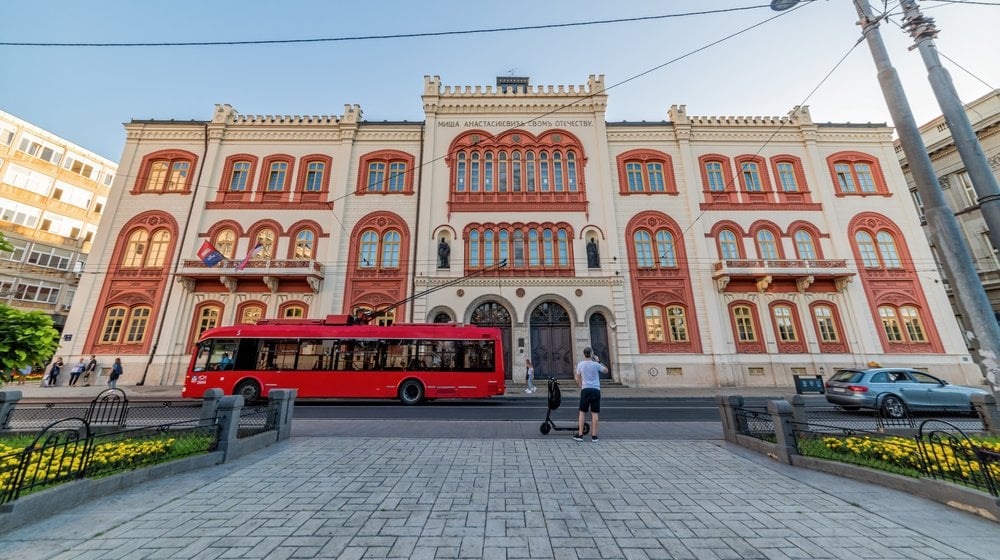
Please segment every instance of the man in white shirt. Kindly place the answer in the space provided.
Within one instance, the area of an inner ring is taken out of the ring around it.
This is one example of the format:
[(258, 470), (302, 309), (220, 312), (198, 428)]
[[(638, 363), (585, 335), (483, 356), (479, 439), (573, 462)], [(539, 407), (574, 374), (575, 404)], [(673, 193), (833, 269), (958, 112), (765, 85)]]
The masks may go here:
[(584, 360), (578, 363), (575, 373), (575, 378), (581, 390), (580, 397), (578, 423), (578, 431), (573, 437), (574, 441), (582, 442), (585, 413), (590, 411), (592, 421), (591, 442), (599, 442), (598, 433), (598, 426), (601, 396), (600, 387), (600, 375), (608, 372), (607, 367), (600, 363), (599, 359), (589, 346), (583, 349)]

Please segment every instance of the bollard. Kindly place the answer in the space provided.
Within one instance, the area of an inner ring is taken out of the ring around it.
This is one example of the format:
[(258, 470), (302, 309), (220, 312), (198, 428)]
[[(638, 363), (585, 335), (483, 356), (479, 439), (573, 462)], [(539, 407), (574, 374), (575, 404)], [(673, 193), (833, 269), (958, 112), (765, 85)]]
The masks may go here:
[(9, 427), (9, 423), (17, 404), (22, 399), (22, 392), (18, 390), (13, 390), (9, 391), (0, 391), (0, 430), (7, 430)]
[(792, 406), (792, 421), (796, 424), (796, 428), (802, 430), (808, 430), (808, 423), (806, 411), (806, 404), (805, 400), (801, 395), (795, 394), (789, 394), (783, 398)]
[(224, 395), (222, 389), (214, 388), (206, 390), (203, 396), (203, 404), (200, 412), (199, 423), (199, 427), (205, 427), (210, 426), (216, 421), (216, 417), (218, 413), (218, 405), (219, 401)]
[(736, 435), (740, 432), (734, 409), (741, 408), (744, 404), (744, 400), (742, 396), (734, 395), (730, 396), (716, 395), (716, 402), (720, 409), (720, 413), (723, 425), (724, 439), (732, 443), (736, 443), (737, 439)]
[(223, 452), (223, 463), (227, 460), (229, 456), (230, 448), (235, 445), (238, 439), (239, 422), (242, 409), (245, 401), (241, 395), (232, 395), (230, 396), (224, 396), (219, 399), (217, 408), (220, 427), (219, 442), (219, 450)]
[(778, 459), (787, 464), (792, 464), (792, 456), (798, 454), (795, 442), (793, 411), (792, 406), (789, 402), (781, 400), (773, 400), (768, 402), (767, 408), (772, 417), (775, 429), (776, 443), (775, 451)]
[(297, 389), (272, 389), (268, 394), (269, 408), (274, 411), (272, 414), (275, 424), (272, 428), (278, 431), (277, 440), (280, 441), (289, 438), (295, 398), (297, 395)]

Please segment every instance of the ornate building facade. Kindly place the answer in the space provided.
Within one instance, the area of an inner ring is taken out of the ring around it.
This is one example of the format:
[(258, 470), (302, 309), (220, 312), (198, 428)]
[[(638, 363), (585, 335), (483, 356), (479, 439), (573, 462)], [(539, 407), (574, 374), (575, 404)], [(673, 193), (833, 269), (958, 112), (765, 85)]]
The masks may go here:
[[(610, 367), (612, 380), (631, 386), (789, 386), (793, 375), (830, 374), (837, 367), (869, 363), (926, 367), (958, 383), (977, 383), (981, 376), (970, 360), (936, 272), (913, 265), (932, 258), (896, 162), (889, 128), (882, 125), (816, 124), (804, 106), (783, 117), (696, 117), (673, 105), (666, 121), (607, 123), (603, 77), (591, 76), (584, 86), (531, 86), (525, 78), (499, 78), (497, 86), (446, 86), (436, 77), (424, 78), (422, 121), (367, 122), (355, 104), (338, 116), (246, 116), (220, 104), (209, 122), (131, 121), (122, 164), (96, 243), (103, 269), (84, 280), (61, 353), (122, 356), (126, 382), (180, 383), (198, 333), (212, 326), (256, 322), (260, 317), (307, 318), (372, 309), (380, 323), (454, 321), (500, 327), (509, 377), (523, 379), (525, 358), (531, 357), (538, 376), (570, 377), (583, 347), (592, 345)], [(209, 267), (195, 256), (207, 241), (226, 259)]]
[(15, 249), (11, 252), (0, 251), (0, 297), (4, 303), (26, 311), (40, 311), (50, 316), (57, 330), (63, 328), (95, 237), (117, 169), (115, 163), (14, 116), (0, 110), (0, 230)]

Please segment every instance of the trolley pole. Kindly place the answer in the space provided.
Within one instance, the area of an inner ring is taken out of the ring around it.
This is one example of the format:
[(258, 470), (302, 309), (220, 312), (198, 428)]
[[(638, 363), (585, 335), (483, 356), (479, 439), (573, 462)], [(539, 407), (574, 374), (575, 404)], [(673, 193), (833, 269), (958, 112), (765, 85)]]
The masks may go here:
[(915, 0), (904, 0), (900, 3), (904, 13), (903, 26), (915, 40), (915, 45), (922, 57), (928, 72), (928, 78), (960, 156), (976, 192), (980, 209), (986, 222), (993, 247), (1000, 248), (1000, 187), (992, 171), (948, 72), (942, 65), (934, 39), (938, 33), (933, 18), (923, 16)]
[(992, 314), (991, 307), (954, 213), (946, 202), (918, 127), (915, 121), (897, 72), (892, 65), (878, 29), (879, 19), (874, 18), (868, 0), (853, 0), (878, 73), (878, 80), (918, 190), (925, 205), (925, 215), (931, 239), (937, 248), (960, 310), (968, 319), (975, 336), (984, 376), (994, 394), (999, 396), (1000, 384), (1000, 326)]
[[(939, 251), (944, 269), (949, 280), (960, 311), (972, 327), (981, 361), (982, 373), (994, 394), (1000, 396), (1000, 327), (993, 316), (989, 302), (976, 270), (969, 250), (963, 240), (962, 232), (952, 210), (948, 207), (896, 70), (892, 65), (878, 28), (881, 18), (874, 17), (868, 0), (853, 0), (863, 31), (877, 69), (880, 86), (918, 190), (924, 203), (928, 232), (932, 241)], [(776, 11), (788, 10), (801, 0), (772, 0), (771, 8)], [(911, 4), (914, 0), (903, 0), (903, 5)]]

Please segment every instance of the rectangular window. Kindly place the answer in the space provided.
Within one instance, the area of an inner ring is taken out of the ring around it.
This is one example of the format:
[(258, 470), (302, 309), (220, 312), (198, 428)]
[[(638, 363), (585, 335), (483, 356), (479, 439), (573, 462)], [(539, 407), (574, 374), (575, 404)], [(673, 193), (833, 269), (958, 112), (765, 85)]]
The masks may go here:
[(626, 163), (626, 169), (629, 191), (632, 192), (643, 192), (644, 190), (643, 178), (641, 166), (639, 163)]
[(0, 198), (0, 221), (8, 222), (23, 226), (30, 228), (34, 228), (37, 224), (40, 218), (41, 210), (37, 208), (19, 203), (5, 198)]
[(857, 191), (850, 167), (846, 164), (839, 163), (835, 165), (835, 170), (838, 180), (840, 191), (844, 193), (853, 193)]
[(9, 237), (6, 237), (7, 242), (15, 249), (12, 252), (0, 251), (0, 259), (15, 262), (22, 262), (29, 246), (29, 242), (25, 240), (13, 239)]
[(652, 162), (647, 164), (647, 170), (649, 182), (650, 192), (664, 192), (665, 190), (664, 171), (661, 163)]
[(854, 168), (857, 175), (861, 192), (868, 193), (872, 193), (876, 192), (876, 187), (871, 168), (869, 164), (862, 163), (854, 164)]
[(389, 177), (388, 192), (403, 192), (404, 190), (406, 168), (406, 164), (401, 162), (395, 162), (390, 164), (389, 169)]
[(92, 180), (96, 179), (95, 171), (98, 166), (92, 162), (74, 154), (68, 154), (63, 163), (63, 168)]
[(722, 169), (722, 164), (718, 162), (710, 162), (705, 164), (706, 176), (708, 181), (709, 191), (718, 192), (724, 191), (726, 187)]
[(174, 192), (182, 191), (185, 186), (190, 164), (187, 162), (175, 162), (172, 166), (167, 185), (167, 191)]
[(912, 190), (911, 195), (914, 201), (916, 207), (921, 221), (926, 221), (924, 210), (924, 205), (920, 193), (916, 190)]
[(989, 231), (983, 231), (981, 235), (982, 244), (987, 254), (987, 258), (985, 260), (988, 265), (984, 267), (987, 270), (995, 270), (1000, 269), (1000, 257), (996, 248), (994, 247), (990, 238)]
[(977, 195), (970, 177), (965, 170), (954, 175), (955, 183), (961, 187), (964, 198), (964, 202), (968, 205), (963, 205), (963, 209), (967, 207), (976, 206), (978, 203), (978, 195)]
[(51, 212), (46, 211), (42, 215), (42, 229), (61, 236), (75, 238), (79, 236), (79, 232), (83, 230), (85, 224), (81, 221)]
[(17, 149), (22, 152), (53, 164), (58, 165), (62, 159), (63, 153), (61, 149), (29, 134), (24, 133)]
[(310, 162), (308, 166), (305, 188), (305, 192), (318, 192), (322, 190), (324, 180), (325, 166), (324, 162)]
[(0, 126), (0, 145), (9, 146), (12, 144), (15, 135), (15, 131), (4, 126)]
[(248, 177), (250, 166), (249, 162), (240, 161), (233, 164), (233, 169), (229, 187), (229, 191), (237, 191), (235, 192), (245, 191), (247, 187)]
[(110, 187), (113, 182), (114, 178), (114, 173), (110, 171), (106, 171), (103, 175), (103, 179), (102, 181), (104, 185)]
[(100, 215), (107, 202), (107, 198), (105, 197), (98, 196), (94, 208), (93, 212)]
[(3, 182), (16, 187), (33, 192), (42, 196), (46, 197), (50, 196), (54, 179), (44, 174), (10, 163), (3, 178)]
[(758, 165), (752, 162), (744, 162), (742, 165), (742, 171), (745, 187), (748, 192), (762, 192), (762, 185)]
[(55, 190), (53, 196), (61, 201), (83, 209), (88, 209), (93, 199), (93, 193), (84, 189), (76, 187), (63, 181), (57, 180), (55, 183)]
[(13, 294), (13, 298), (20, 301), (55, 304), (58, 299), (60, 291), (60, 285), (37, 280), (29, 280), (21, 279), (14, 289)]
[(369, 165), (368, 176), (368, 185), (367, 190), (370, 192), (378, 192), (382, 191), (385, 178), (385, 163), (378, 162), (374, 162)]
[(28, 256), (27, 263), (42, 267), (68, 271), (72, 257), (72, 252), (38, 244), (35, 244), (30, 252)]

